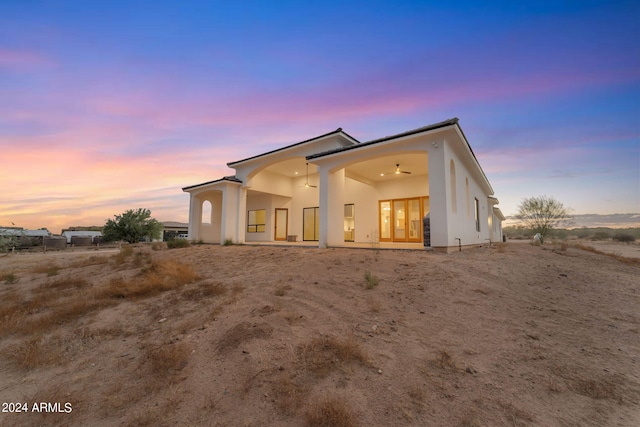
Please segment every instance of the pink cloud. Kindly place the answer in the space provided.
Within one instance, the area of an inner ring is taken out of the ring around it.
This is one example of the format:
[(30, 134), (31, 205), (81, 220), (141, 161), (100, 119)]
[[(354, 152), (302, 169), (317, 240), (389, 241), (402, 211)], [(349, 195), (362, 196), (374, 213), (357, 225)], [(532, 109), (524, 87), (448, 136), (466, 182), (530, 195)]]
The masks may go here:
[(51, 65), (52, 61), (46, 57), (33, 51), (4, 49), (0, 47), (0, 68), (22, 69), (29, 68), (36, 68)]

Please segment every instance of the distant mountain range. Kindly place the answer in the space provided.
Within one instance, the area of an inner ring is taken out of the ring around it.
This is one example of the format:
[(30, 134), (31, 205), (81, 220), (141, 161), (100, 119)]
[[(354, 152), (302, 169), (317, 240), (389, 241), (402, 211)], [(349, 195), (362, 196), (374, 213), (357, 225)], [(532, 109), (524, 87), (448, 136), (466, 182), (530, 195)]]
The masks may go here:
[[(619, 228), (640, 227), (640, 213), (630, 213), (628, 214), (613, 214), (605, 215), (591, 214), (573, 215), (572, 223), (566, 228), (597, 227)], [(508, 216), (503, 223), (503, 227), (518, 225), (518, 220), (512, 216)]]

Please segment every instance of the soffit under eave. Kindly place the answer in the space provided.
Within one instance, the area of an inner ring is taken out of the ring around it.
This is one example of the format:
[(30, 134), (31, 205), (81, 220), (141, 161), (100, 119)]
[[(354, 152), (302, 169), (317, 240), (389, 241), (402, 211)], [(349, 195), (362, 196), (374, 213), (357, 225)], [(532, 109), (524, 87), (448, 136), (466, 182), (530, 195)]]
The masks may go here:
[[(344, 141), (346, 145), (339, 141), (337, 142), (345, 147), (350, 146), (357, 145), (358, 141), (341, 130), (339, 130), (308, 140), (296, 143), (260, 154), (241, 160), (227, 163), (227, 166), (234, 169), (249, 167), (253, 164), (258, 165), (264, 162), (272, 164), (279, 160), (268, 160), (273, 158), (277, 159), (280, 158), (293, 151), (301, 151), (308, 147), (319, 143), (333, 137), (338, 137)], [(301, 156), (306, 156), (311, 154), (301, 154)]]
[(450, 129), (450, 126), (427, 130), (418, 133), (400, 136), (396, 138), (378, 141), (371, 143), (365, 143), (346, 148), (342, 150), (328, 152), (324, 155), (306, 157), (309, 164), (321, 165), (333, 162), (341, 158), (348, 162), (355, 158), (361, 157), (365, 153), (378, 151), (381, 156), (389, 156), (393, 155), (393, 147), (396, 146), (403, 149), (399, 151), (424, 151), (429, 152), (429, 144), (424, 148), (413, 148), (407, 149), (407, 145), (419, 138), (433, 136), (446, 131)]
[(240, 186), (243, 184), (240, 182), (222, 179), (217, 181), (189, 187), (183, 188), (183, 192), (186, 192), (193, 196), (209, 191), (223, 191), (227, 188), (229, 184), (234, 184)]
[(494, 194), (494, 191), (488, 179), (474, 153), (462, 130), (458, 124), (455, 124), (455, 129), (458, 136), (464, 147), (466, 158), (470, 160), (473, 167), (478, 173), (479, 171), (479, 176), (485, 185), (484, 191), (485, 189), (488, 195), (490, 196)]

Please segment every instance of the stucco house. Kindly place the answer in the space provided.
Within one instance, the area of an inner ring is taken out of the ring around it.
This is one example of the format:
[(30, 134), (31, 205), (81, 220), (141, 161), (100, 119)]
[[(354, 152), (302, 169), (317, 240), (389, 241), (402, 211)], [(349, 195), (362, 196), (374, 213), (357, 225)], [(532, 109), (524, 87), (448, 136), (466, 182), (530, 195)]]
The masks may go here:
[(376, 244), (386, 247), (411, 248), (429, 248), (439, 251), (457, 250), (458, 246), (477, 245), (502, 240), (502, 221), (504, 217), (497, 206), (498, 201), (456, 118), (398, 134), (366, 142), (360, 142), (340, 128), (332, 132), (278, 149), (227, 164), (237, 171), (235, 175), (183, 188), (190, 196), (189, 239), (221, 244), (229, 239), (237, 243), (298, 241), (323, 247), (344, 247)]

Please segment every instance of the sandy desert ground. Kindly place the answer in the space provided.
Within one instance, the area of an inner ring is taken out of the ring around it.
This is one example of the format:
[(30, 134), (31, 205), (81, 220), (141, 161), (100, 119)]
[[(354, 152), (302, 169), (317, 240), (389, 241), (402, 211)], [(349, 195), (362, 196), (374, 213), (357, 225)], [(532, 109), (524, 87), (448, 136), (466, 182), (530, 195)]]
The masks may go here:
[(189, 248), (153, 250), (148, 246), (113, 252), (59, 253), (0, 256), (0, 426), (51, 425), (319, 426), (640, 426), (640, 263), (569, 247), (507, 243), (445, 255), (419, 251), (402, 251), (253, 246), (194, 246)]

